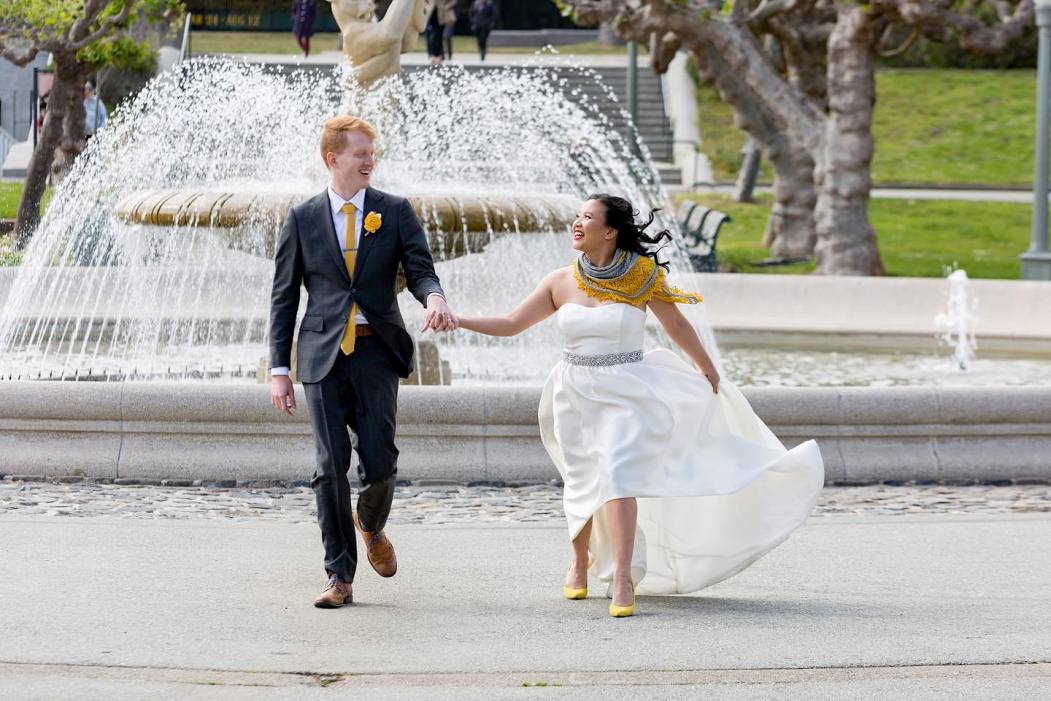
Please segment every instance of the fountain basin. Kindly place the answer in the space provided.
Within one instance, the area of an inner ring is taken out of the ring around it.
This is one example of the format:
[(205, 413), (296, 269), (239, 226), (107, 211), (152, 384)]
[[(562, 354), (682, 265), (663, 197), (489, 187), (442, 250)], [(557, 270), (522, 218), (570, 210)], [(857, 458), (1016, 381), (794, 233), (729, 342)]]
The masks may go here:
[[(42, 476), (82, 475), (91, 478), (287, 480), (307, 480), (314, 469), (314, 451), (304, 403), (294, 418), (272, 410), (267, 386), (213, 384), (0, 382), (0, 473)], [(759, 415), (788, 446), (815, 437), (825, 458), (827, 483), (921, 480), (956, 482), (1015, 480), (1051, 481), (1051, 425), (1046, 420), (1051, 388), (974, 389), (966, 388), (745, 388), (745, 393)], [(540, 388), (404, 387), (399, 395), (399, 478), (411, 480), (493, 481), (548, 480), (559, 477), (540, 444), (536, 418)]]
[[(939, 344), (935, 318), (946, 309), (949, 287), (945, 279), (919, 278), (722, 274), (686, 275), (686, 283), (704, 294), (707, 318), (718, 333), (720, 344), (729, 347), (793, 348), (832, 351), (899, 351), (950, 354)], [(974, 332), (977, 338), (979, 359), (988, 355), (1051, 358), (1051, 323), (1047, 314), (1051, 307), (1051, 282), (971, 279), (969, 284), (978, 304)]]
[[(409, 200), (426, 230), (432, 250), (447, 258), (481, 250), (494, 238), (507, 233), (558, 230), (569, 226), (580, 204), (579, 197), (552, 193), (532, 193), (479, 195), (430, 193), (409, 195)], [(289, 208), (311, 197), (316, 192), (226, 191), (214, 189), (156, 189), (135, 192), (121, 199), (113, 210), (118, 219), (127, 223), (166, 227), (203, 227), (232, 230), (245, 225), (269, 227), (274, 234)], [(272, 258), (274, 240), (271, 235), (264, 256)]]

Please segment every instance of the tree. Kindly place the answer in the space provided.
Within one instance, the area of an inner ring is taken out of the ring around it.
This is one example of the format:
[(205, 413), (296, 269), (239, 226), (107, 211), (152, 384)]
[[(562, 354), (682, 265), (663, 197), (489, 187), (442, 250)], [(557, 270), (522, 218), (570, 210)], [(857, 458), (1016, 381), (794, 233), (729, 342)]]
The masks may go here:
[[(610, 21), (624, 38), (687, 48), (693, 56), (702, 79), (714, 85), (733, 108), (737, 123), (759, 144), (776, 173), (775, 199), (782, 213), (771, 218), (767, 238), (776, 248), (780, 236), (794, 248), (804, 228), (808, 199), (813, 198), (813, 235), (816, 272), (823, 274), (883, 274), (883, 267), (867, 211), (873, 143), (871, 132), (877, 58), (900, 32), (938, 42), (956, 41), (964, 52), (993, 55), (1021, 37), (1034, 18), (1033, 0), (873, 0), (865, 4), (854, 0), (737, 0), (720, 11), (695, 0), (561, 0), (583, 23)], [(769, 36), (778, 42), (775, 52), (764, 49), (761, 38)]]
[(24, 67), (41, 52), (51, 53), (55, 73), (41, 134), (31, 158), (15, 224), (16, 241), (19, 247), (25, 247), (39, 221), (40, 202), (46, 187), (47, 176), (59, 150), (67, 167), (78, 154), (83, 144), (85, 123), (82, 105), (83, 87), (89, 75), (103, 65), (113, 64), (135, 66), (152, 54), (147, 45), (128, 36), (127, 30), (140, 16), (152, 18), (172, 18), (182, 12), (182, 4), (176, 0), (5, 0), (0, 6), (0, 56)]

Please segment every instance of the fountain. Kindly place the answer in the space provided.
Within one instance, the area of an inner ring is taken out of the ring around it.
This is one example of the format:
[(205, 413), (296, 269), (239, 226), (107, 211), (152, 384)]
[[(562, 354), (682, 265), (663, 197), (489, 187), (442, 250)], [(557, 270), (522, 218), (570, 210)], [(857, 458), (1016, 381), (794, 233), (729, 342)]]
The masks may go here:
[[(90, 145), (54, 197), (19, 270), (0, 318), (0, 375), (6, 379), (86, 379), (255, 378), (265, 347), (274, 239), (287, 207), (322, 189), (327, 178), (315, 145), (322, 121), (335, 112), (354, 112), (379, 128), (376, 187), (409, 196), (426, 230), (444, 285), (456, 309), (466, 314), (508, 309), (544, 274), (572, 259), (566, 228), (584, 195), (598, 190), (622, 193), (643, 209), (668, 207), (651, 163), (637, 156), (583, 95), (569, 100), (563, 73), (544, 66), (473, 73), (452, 66), (416, 72), (399, 80), (396, 67), (426, 3), (419, 0), (396, 0), (382, 22), (362, 22), (360, 8), (371, 3), (336, 2), (351, 64), (334, 72), (284, 74), (264, 67), (215, 59), (191, 61), (149, 85)], [(559, 344), (550, 323), (516, 340), (437, 336), (435, 344), (455, 375), (470, 381), (532, 381), (554, 362)], [(441, 363), (434, 363), (438, 376), (415, 381), (449, 382)], [(407, 322), (412, 326), (417, 305), (406, 299)], [(491, 350), (482, 369), (475, 360), (482, 349)], [(505, 275), (507, 261), (514, 261), (515, 275)]]
[(966, 370), (975, 358), (977, 343), (973, 329), (976, 318), (977, 301), (969, 292), (969, 283), (966, 270), (957, 269), (948, 274), (949, 289), (947, 309), (945, 313), (939, 313), (935, 320), (936, 326), (943, 330), (939, 341), (952, 349), (953, 364), (961, 370)]

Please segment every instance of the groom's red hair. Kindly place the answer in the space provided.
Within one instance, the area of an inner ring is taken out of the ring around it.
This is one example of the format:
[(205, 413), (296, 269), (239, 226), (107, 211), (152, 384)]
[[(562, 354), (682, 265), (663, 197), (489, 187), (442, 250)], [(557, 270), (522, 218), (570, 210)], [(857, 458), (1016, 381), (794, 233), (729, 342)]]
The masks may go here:
[(349, 115), (340, 115), (327, 119), (323, 126), (320, 141), (320, 150), (323, 161), (327, 153), (341, 153), (347, 144), (345, 134), (352, 131), (359, 131), (375, 141), (377, 137), (377, 132), (374, 126), (366, 120)]

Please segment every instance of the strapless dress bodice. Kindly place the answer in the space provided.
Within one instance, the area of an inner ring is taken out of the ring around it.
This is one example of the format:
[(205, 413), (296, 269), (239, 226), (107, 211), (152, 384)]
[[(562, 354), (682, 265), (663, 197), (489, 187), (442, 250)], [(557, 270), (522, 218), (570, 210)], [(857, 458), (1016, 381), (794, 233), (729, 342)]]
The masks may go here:
[(564, 338), (564, 350), (575, 355), (593, 356), (627, 353), (642, 350), (645, 330), (646, 312), (630, 305), (619, 303), (591, 307), (570, 303), (559, 307), (557, 321)]

